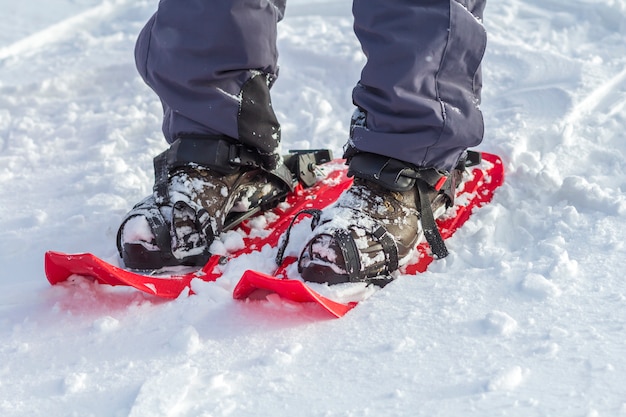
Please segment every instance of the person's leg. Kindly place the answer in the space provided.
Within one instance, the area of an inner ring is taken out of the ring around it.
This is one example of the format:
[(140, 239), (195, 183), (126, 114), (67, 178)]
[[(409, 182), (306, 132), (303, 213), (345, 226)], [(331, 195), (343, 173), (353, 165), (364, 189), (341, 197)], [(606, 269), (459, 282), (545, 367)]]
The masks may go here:
[(222, 135), (235, 139), (267, 155), (275, 155), (280, 141), (280, 127), (271, 106), (269, 88), (277, 75), (276, 24), (284, 15), (285, 0), (162, 0), (157, 11), (142, 31), (137, 42), (135, 53), (137, 68), (147, 84), (155, 91), (161, 100), (164, 110), (163, 132), (169, 143), (184, 135)]
[(163, 132), (171, 147), (155, 159), (155, 192), (139, 203), (127, 214), (118, 232), (117, 243), (119, 252), (127, 268), (152, 269), (173, 265), (203, 265), (210, 255), (209, 248), (215, 237), (242, 218), (239, 214), (278, 203), (292, 186), (292, 177), (280, 157), (280, 127), (272, 108), (269, 90), (277, 74), (276, 25), (284, 14), (285, 0), (161, 0), (157, 11), (142, 31), (137, 42), (135, 56), (138, 69), (145, 81), (160, 97), (164, 111)]
[(485, 1), (424, 0), (353, 0), (355, 30), (367, 58), (360, 81), (353, 92), (353, 100), (357, 108), (352, 120), (350, 137), (345, 154), (349, 164), (348, 174), (355, 177), (354, 184), (333, 207), (326, 209), (299, 259), (299, 270), (305, 280), (332, 283), (352, 281), (367, 281), (384, 285), (395, 270), (408, 260), (418, 241), (425, 237), (437, 257), (447, 256), (447, 250), (434, 222), (453, 202), (455, 190), (464, 170), (465, 150), (482, 142), (483, 120), (479, 108), (481, 83), (480, 66), (486, 43), (486, 33), (480, 21)]
[(422, 167), (432, 167), (448, 171), (452, 169), (465, 149), (479, 144), (483, 135), (483, 120), (478, 106), (480, 101), (480, 65), (486, 43), (486, 35), (481, 21), (485, 0), (464, 1), (444, 0), (354, 0), (353, 5), (356, 32), (368, 60), (362, 72), (361, 79), (353, 93), (353, 101), (362, 113), (358, 113), (351, 134), (350, 145), (358, 150), (392, 157)]

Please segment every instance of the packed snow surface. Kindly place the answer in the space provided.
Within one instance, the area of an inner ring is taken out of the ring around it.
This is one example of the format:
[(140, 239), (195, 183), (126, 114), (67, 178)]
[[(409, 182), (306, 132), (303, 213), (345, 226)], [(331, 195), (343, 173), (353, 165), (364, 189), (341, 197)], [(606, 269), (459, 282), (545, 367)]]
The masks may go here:
[[(314, 306), (291, 304), (272, 296), (268, 302), (233, 301), (231, 289), (246, 268), (269, 269), (274, 252), (270, 247), (229, 264), (217, 283), (193, 283), (196, 295), (166, 302), (129, 290), (97, 285), (78, 277), (71, 284), (51, 287), (43, 274), (44, 251), (93, 252), (110, 260), (115, 256), (114, 237), (123, 213), (152, 190), (152, 158), (166, 147), (160, 131), (161, 108), (157, 97), (142, 83), (133, 66), (134, 39), (158, 3), (145, 0), (48, 0), (44, 2), (0, 0), (0, 324), (0, 413), (3, 417), (142, 416), (626, 416), (626, 171), (626, 0), (502, 0), (489, 2), (484, 19), (490, 39), (484, 65), (485, 140), (479, 149), (503, 156), (508, 176), (491, 204), (477, 212), (448, 243), (452, 254), (419, 276), (404, 276), (367, 299), (342, 319), (330, 319)], [(350, 95), (365, 59), (353, 34), (350, 1), (291, 0), (279, 33), (281, 76), (274, 88), (273, 102), (283, 126), (284, 148), (330, 147), (340, 156), (352, 110)]]

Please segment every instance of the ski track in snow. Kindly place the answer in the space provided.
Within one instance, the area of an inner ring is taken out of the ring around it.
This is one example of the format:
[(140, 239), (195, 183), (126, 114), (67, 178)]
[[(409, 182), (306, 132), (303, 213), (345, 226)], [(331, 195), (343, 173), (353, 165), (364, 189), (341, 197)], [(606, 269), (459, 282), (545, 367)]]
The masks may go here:
[[(452, 254), (419, 276), (403, 276), (339, 320), (331, 320), (312, 306), (291, 304), (275, 298), (266, 303), (233, 301), (232, 288), (248, 266), (269, 272), (274, 251), (268, 249), (233, 262), (216, 283), (194, 282), (195, 296), (165, 302), (130, 290), (96, 285), (79, 278), (66, 285), (49, 287), (43, 273), (43, 253), (50, 249), (71, 252), (91, 251), (105, 258), (115, 256), (114, 238), (121, 216), (152, 188), (152, 157), (165, 148), (160, 131), (160, 104), (135, 72), (132, 53), (136, 36), (157, 2), (138, 0), (52, 0), (36, 6), (0, 0), (3, 17), (0, 34), (0, 227), (0, 416), (17, 416), (468, 416), (626, 416), (626, 285), (625, 281), (626, 179), (626, 0), (505, 0), (488, 3), (485, 19), (490, 41), (484, 64), (483, 107), (487, 130), (482, 148), (504, 158), (508, 175), (492, 204), (480, 210), (448, 243)], [(364, 60), (351, 29), (350, 2), (290, 0), (286, 18), (280, 25), (281, 77), (274, 87), (273, 101), (284, 130), (284, 148), (329, 147), (340, 156), (352, 108), (350, 94)], [(295, 228), (292, 242), (303, 242), (307, 233), (305, 222)]]

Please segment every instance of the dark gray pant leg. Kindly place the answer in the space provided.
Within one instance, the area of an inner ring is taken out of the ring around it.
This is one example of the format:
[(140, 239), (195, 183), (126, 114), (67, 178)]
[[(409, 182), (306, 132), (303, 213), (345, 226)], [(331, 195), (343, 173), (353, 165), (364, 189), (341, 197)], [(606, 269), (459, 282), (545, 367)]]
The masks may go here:
[(277, 75), (276, 24), (283, 17), (286, 0), (161, 0), (157, 11), (143, 29), (136, 44), (135, 57), (138, 70), (145, 81), (157, 94), (162, 102), (164, 110), (163, 132), (169, 143), (182, 135), (226, 135), (253, 147), (268, 155), (276, 153), (280, 139), (280, 127), (271, 106), (269, 87)]
[(353, 92), (353, 101), (361, 111), (355, 114), (348, 148), (389, 156), (420, 166), (451, 170), (464, 150), (480, 143), (483, 135), (483, 119), (479, 109), (481, 81), (480, 66), (486, 43), (485, 30), (477, 18), (481, 18), (485, 0), (353, 0), (355, 32), (367, 57), (367, 62), (362, 72), (361, 80)]

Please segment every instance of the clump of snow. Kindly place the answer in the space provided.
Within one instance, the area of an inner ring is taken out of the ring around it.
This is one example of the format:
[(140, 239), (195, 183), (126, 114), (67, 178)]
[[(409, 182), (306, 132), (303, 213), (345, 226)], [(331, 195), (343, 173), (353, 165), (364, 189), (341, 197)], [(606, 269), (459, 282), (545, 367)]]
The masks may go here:
[(539, 274), (529, 274), (524, 278), (520, 284), (521, 290), (531, 296), (540, 298), (557, 297), (561, 295), (562, 291), (552, 282), (551, 282), (543, 276)]
[(506, 313), (501, 311), (493, 311), (486, 316), (484, 320), (484, 325), (486, 332), (491, 333), (500, 334), (505, 336), (509, 336), (515, 332), (518, 328), (518, 324), (516, 320)]
[(228, 231), (222, 235), (212, 243), (209, 249), (211, 254), (222, 255), (228, 255), (228, 254), (243, 248), (245, 247), (245, 243), (242, 234), (238, 231)]
[(515, 389), (522, 383), (525, 376), (524, 370), (519, 366), (513, 366), (512, 368), (506, 369), (500, 373), (490, 380), (487, 387), (488, 391), (510, 391)]

